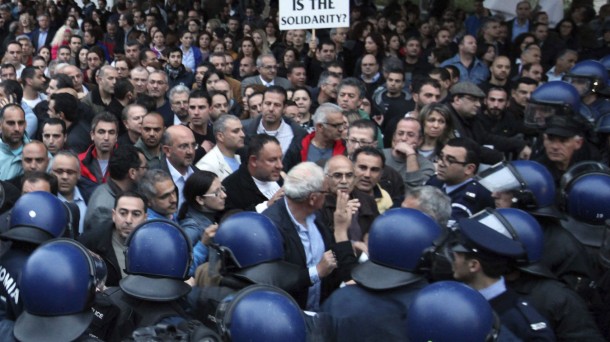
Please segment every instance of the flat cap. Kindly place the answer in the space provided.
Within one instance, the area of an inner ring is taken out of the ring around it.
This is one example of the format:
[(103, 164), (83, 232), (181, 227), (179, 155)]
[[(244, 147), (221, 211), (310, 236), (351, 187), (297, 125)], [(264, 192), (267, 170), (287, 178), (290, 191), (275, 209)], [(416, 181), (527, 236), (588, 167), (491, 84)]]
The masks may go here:
[(471, 82), (467, 82), (463, 81), (464, 82), (459, 82), (450, 88), (450, 93), (453, 95), (469, 95), (478, 98), (485, 98), (485, 93), (475, 84)]

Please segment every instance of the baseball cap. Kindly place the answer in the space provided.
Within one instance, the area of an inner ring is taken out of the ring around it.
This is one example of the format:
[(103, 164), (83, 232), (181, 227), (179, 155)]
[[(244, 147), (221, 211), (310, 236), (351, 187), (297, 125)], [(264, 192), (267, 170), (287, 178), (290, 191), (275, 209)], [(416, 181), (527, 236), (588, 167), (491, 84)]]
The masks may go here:
[(550, 117), (547, 121), (547, 126), (544, 132), (545, 134), (568, 138), (571, 137), (582, 134), (582, 130), (576, 121), (568, 116), (562, 116), (557, 115)]

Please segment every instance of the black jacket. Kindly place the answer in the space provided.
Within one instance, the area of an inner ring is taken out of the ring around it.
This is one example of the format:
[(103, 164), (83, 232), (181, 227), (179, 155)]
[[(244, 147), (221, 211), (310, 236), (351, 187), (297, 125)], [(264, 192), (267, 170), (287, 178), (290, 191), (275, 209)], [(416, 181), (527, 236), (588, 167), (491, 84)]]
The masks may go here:
[[(344, 281), (351, 279), (351, 272), (353, 268), (357, 263), (356, 258), (353, 252), (351, 242), (347, 241), (338, 243), (334, 240), (334, 232), (317, 217), (315, 223), (321, 235), (324, 242), (325, 250), (332, 249), (336, 256), (338, 268), (326, 277), (322, 279), (321, 298), (321, 303)], [(307, 272), (306, 256), (304, 248), (298, 233), (298, 228), (293, 224), (286, 207), (285, 201), (279, 200), (262, 213), (273, 221), (282, 235), (284, 244), (284, 260), (290, 263), (303, 267), (303, 271)], [(305, 308), (307, 301), (308, 291), (310, 284), (303, 284), (303, 290), (293, 296), (299, 304), (301, 308)]]
[(113, 224), (103, 227), (97, 227), (84, 233), (84, 234), (80, 236), (79, 241), (87, 248), (101, 256), (106, 264), (107, 272), (106, 286), (110, 287), (119, 285), (119, 281), (122, 277), (118, 261), (112, 245), (112, 237), (114, 229), (114, 225)]
[(257, 187), (247, 169), (247, 161), (241, 164), (238, 170), (227, 177), (222, 181), (222, 185), (226, 188), (227, 197), (225, 203), (225, 210), (227, 211), (235, 209), (239, 209), (247, 211), (256, 211), (255, 207), (258, 204), (268, 200), (260, 191)]

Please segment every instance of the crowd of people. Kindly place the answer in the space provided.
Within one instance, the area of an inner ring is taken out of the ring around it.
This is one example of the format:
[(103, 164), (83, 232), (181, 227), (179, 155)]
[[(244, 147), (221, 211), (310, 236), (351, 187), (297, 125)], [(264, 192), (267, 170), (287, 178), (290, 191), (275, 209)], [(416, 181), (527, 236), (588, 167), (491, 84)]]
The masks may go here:
[(610, 339), (610, 139), (610, 3), (597, 11), (586, 1), (575, 1), (555, 26), (547, 14), (527, 1), (516, 1), (513, 19), (495, 15), (478, 0), (467, 10), (437, 0), (427, 9), (393, 0), (379, 10), (372, 1), (350, 1), (350, 27), (280, 31), (278, 1), (116, 1), (112, 9), (103, 1), (18, 2), (0, 4), (0, 339), (4, 341), (161, 340), (188, 336), (191, 340), (274, 341), (556, 341), (602, 341)]

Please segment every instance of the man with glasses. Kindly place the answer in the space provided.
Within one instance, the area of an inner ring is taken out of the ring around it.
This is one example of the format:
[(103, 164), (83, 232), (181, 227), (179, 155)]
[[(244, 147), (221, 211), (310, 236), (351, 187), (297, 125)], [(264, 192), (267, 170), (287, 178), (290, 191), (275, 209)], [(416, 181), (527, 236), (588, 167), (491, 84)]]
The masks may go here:
[(248, 145), (249, 139), (258, 134), (266, 134), (274, 137), (279, 141), (284, 157), (285, 170), (288, 170), (302, 160), (298, 156), (300, 148), (300, 143), (307, 133), (299, 124), (292, 120), (283, 116), (284, 108), (287, 95), (284, 88), (277, 86), (271, 86), (266, 89), (263, 94), (262, 109), (262, 114), (256, 118), (244, 121), (244, 131), (246, 135), (246, 140), (245, 144)]
[(188, 105), (190, 90), (184, 85), (180, 84), (173, 87), (169, 92), (168, 96), (171, 106), (172, 111), (174, 115), (173, 120), (173, 125), (184, 124), (188, 124), (189, 120)]
[(453, 138), (447, 142), (438, 156), (437, 175), (433, 176), (426, 184), (435, 186), (441, 189), (451, 198), (452, 208), (452, 212), (451, 216), (452, 220), (457, 220), (460, 218), (466, 218), (488, 207), (493, 208), (495, 203), (491, 193), (472, 177), (477, 173), (480, 161), (480, 148), (478, 144), (470, 139), (466, 138)]
[(420, 123), (417, 119), (410, 117), (405, 117), (399, 121), (392, 136), (392, 147), (383, 150), (386, 160), (386, 164), (396, 170), (401, 176), (406, 187), (413, 187), (423, 185), (434, 173), (434, 164), (416, 151), (422, 140), (421, 132), (422, 132)]
[(303, 138), (298, 150), (289, 151), (290, 155), (286, 156), (286, 170), (302, 161), (309, 161), (316, 162), (330, 159), (332, 156), (343, 155), (345, 151), (345, 146), (341, 138), (342, 132), (347, 129), (342, 112), (341, 108), (335, 104), (327, 103), (320, 106), (313, 115), (314, 131)]
[[(478, 86), (473, 83), (467, 82), (459, 82), (450, 88), (451, 98), (449, 102), (449, 107), (451, 110), (451, 120), (454, 126), (453, 135), (456, 137), (463, 137), (468, 138), (482, 145), (491, 145), (493, 148), (485, 147), (480, 148), (481, 156), (481, 163), (492, 165), (496, 164), (504, 159), (504, 154), (496, 149), (509, 145), (514, 138), (508, 138), (493, 134), (484, 130), (482, 125), (475, 124), (477, 116), (481, 108), (481, 102), (485, 98), (485, 94)], [(526, 150), (527, 146), (523, 147), (524, 143), (521, 148)], [(519, 151), (514, 155), (519, 155)]]
[(161, 147), (164, 158), (162, 158), (160, 168), (170, 174), (171, 178), (176, 186), (178, 193), (178, 208), (184, 201), (182, 194), (186, 180), (197, 170), (193, 165), (196, 151), (199, 147), (192, 132), (188, 127), (180, 125), (173, 125), (166, 129), (161, 140)]
[(372, 196), (360, 190), (356, 186), (357, 180), (354, 165), (348, 158), (342, 155), (338, 155), (329, 159), (324, 168), (325, 173), (329, 186), (329, 194), (326, 196), (325, 203), (318, 216), (328, 226), (334, 226), (334, 219), (333, 214), (336, 210), (337, 194), (342, 193), (349, 195), (348, 206), (356, 219), (352, 221), (348, 230), (348, 236), (351, 241), (363, 241), (370, 228), (374, 220), (379, 214), (375, 200)]
[(248, 85), (253, 84), (260, 84), (269, 87), (274, 85), (279, 86), (285, 89), (290, 89), (292, 86), (290, 82), (286, 78), (278, 77), (277, 76), (278, 67), (276, 59), (273, 54), (262, 54), (257, 58), (256, 63), (259, 74), (258, 76), (253, 76), (246, 78), (242, 81), (242, 96), (244, 95), (243, 92)]

